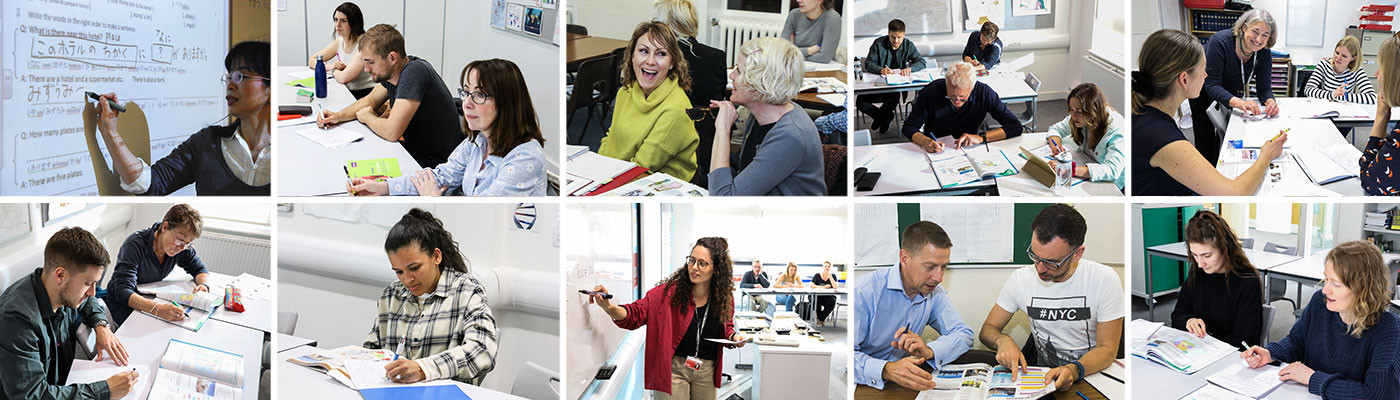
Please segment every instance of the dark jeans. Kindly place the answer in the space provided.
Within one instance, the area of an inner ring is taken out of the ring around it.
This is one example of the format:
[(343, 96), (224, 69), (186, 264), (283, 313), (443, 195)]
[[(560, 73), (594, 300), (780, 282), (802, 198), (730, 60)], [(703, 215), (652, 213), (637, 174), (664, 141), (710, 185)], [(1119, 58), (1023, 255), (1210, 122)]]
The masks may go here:
[(818, 320), (824, 322), (834, 309), (836, 302), (836, 296), (817, 296), (817, 312)]

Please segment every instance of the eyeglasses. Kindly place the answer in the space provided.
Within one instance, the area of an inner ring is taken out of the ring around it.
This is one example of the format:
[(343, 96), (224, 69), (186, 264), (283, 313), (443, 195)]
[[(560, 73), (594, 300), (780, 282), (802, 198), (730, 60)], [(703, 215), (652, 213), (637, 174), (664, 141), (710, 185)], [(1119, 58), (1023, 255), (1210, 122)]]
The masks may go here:
[(239, 84), (248, 79), (256, 79), (266, 81), (270, 81), (269, 78), (254, 75), (246, 74), (241, 71), (233, 71), (233, 72), (226, 74), (221, 78), (221, 82), (226, 85), (231, 82), (234, 84)]
[(458, 92), (459, 97), (465, 99), (470, 97), (472, 101), (476, 104), (483, 104), (492, 97), (488, 94), (484, 92), (479, 91), (473, 92), (469, 92), (464, 88), (458, 88), (457, 92)]
[(700, 260), (690, 256), (685, 257), (687, 267), (695, 265), (698, 263), (698, 266), (702, 269), (708, 269), (712, 264), (708, 261), (704, 260)]
[(1053, 261), (1044, 259), (1036, 255), (1028, 245), (1026, 251), (1028, 257), (1032, 260), (1034, 264), (1045, 264), (1049, 270), (1055, 271), (1061, 269), (1066, 262), (1078, 252), (1077, 248), (1062, 259), (1058, 261)]
[(705, 107), (700, 107), (696, 108), (692, 108), (686, 109), (687, 116), (694, 122), (699, 122), (707, 118), (712, 118), (715, 116), (714, 112), (715, 108)]
[(1257, 28), (1251, 28), (1249, 32), (1256, 36), (1261, 36), (1265, 38), (1267, 38), (1271, 37), (1271, 32), (1264, 32)]
[(175, 246), (180, 249), (184, 249), (188, 247), (191, 243), (177, 237), (174, 241)]
[(967, 102), (970, 98), (971, 97), (963, 97), (945, 96), (945, 98), (951, 102), (959, 103), (963, 103)]

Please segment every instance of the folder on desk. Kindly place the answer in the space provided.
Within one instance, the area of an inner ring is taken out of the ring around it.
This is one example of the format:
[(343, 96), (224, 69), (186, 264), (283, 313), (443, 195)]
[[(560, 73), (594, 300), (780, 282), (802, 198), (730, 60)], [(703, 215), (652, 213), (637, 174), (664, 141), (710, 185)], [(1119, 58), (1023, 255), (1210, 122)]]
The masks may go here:
[(370, 177), (381, 176), (393, 178), (402, 175), (397, 159), (393, 158), (350, 161), (346, 163), (345, 170), (348, 179), (364, 177)]
[(402, 386), (360, 390), (359, 392), (365, 400), (446, 400), (458, 399), (471, 400), (458, 386), (449, 384), (447, 385), (421, 386)]
[(592, 180), (592, 183), (568, 193), (571, 196), (591, 196), (603, 193), (621, 186), (647, 172), (647, 169), (630, 162), (611, 158), (592, 152), (584, 152), (573, 157), (568, 164), (569, 174), (582, 179)]

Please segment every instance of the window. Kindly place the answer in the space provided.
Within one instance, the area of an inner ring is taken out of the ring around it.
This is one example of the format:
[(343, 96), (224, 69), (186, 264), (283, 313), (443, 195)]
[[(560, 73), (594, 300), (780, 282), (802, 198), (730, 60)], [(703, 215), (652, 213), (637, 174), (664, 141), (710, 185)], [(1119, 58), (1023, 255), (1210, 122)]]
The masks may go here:
[(43, 227), (47, 227), (66, 219), (83, 211), (97, 208), (103, 205), (96, 203), (66, 203), (56, 202), (54, 203), (46, 203), (40, 204), (40, 209), (41, 223)]
[(222, 204), (192, 203), (191, 205), (207, 220), (221, 220), (269, 226), (272, 218), (271, 208), (264, 206), (252, 206), (241, 204)]
[(728, 0), (726, 10), (768, 13), (783, 13), (783, 5), (781, 0)]
[(1311, 215), (1308, 228), (1310, 239), (1309, 251), (1299, 255), (1309, 255), (1328, 250), (1332, 248), (1336, 239), (1334, 229), (1335, 222), (1336, 208), (1334, 204), (1322, 203), (1311, 204)]

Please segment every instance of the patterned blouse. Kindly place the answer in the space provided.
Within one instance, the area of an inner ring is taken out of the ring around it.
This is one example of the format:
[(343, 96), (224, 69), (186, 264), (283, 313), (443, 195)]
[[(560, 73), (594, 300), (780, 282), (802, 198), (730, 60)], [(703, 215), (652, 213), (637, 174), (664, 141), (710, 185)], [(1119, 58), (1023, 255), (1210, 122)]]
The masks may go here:
[(416, 361), (425, 374), (425, 380), (452, 379), (478, 386), (493, 368), (499, 340), (495, 321), (488, 304), (485, 291), (477, 280), (466, 273), (445, 269), (441, 274), (435, 291), (416, 297), (399, 281), (395, 281), (384, 290), (378, 302), (379, 315), (363, 344), (365, 348), (395, 350), (402, 340), (404, 352), (401, 356)]
[(1395, 170), (1400, 164), (1395, 161), (1395, 157), (1400, 154), (1400, 129), (1391, 131), (1385, 138), (1370, 137), (1359, 162), (1361, 170), (1361, 183), (1367, 195), (1380, 196), (1393, 196), (1400, 195), (1400, 177), (1395, 176)]

